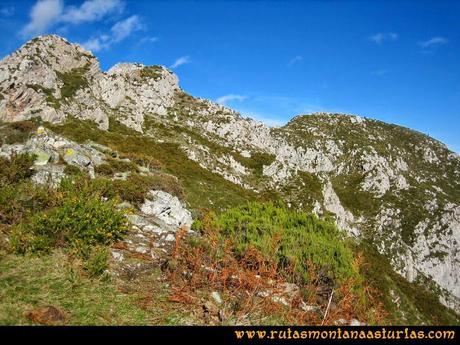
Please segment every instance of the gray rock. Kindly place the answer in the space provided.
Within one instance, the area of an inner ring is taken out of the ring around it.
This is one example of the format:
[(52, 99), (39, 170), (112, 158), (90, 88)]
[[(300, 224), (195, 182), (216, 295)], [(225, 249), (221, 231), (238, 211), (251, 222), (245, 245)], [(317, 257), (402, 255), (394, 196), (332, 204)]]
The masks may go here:
[(220, 305), (223, 302), (221, 297), (219, 293), (220, 292), (215, 291), (214, 290), (211, 294), (212, 299), (214, 300), (216, 304)]
[(60, 165), (50, 164), (40, 166), (36, 166), (34, 169), (35, 172), (31, 180), (37, 184), (45, 185), (49, 185), (53, 187), (57, 187), (65, 175), (64, 172), (64, 166)]
[(35, 155), (36, 156), (35, 160), (34, 165), (38, 166), (42, 166), (47, 164), (49, 163), (51, 159), (51, 155), (43, 150), (39, 149), (34, 149), (36, 150), (32, 150), (30, 153)]
[(166, 224), (176, 229), (181, 228), (188, 230), (190, 229), (193, 221), (191, 214), (181, 203), (178, 198), (163, 191), (150, 191), (148, 197), (141, 207), (141, 210), (144, 214), (157, 217)]

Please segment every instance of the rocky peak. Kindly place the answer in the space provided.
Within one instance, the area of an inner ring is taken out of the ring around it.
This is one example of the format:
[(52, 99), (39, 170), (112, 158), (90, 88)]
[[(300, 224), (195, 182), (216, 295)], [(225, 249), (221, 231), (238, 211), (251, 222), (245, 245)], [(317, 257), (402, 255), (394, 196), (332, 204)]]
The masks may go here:
[(28, 42), (17, 51), (0, 62), (0, 120), (15, 121), (38, 117), (46, 121), (55, 122), (63, 121), (68, 115), (78, 118), (95, 121), (103, 130), (108, 128), (109, 116), (115, 116), (121, 122), (141, 132), (145, 116), (149, 114), (166, 116), (166, 109), (174, 103), (174, 95), (179, 90), (178, 77), (165, 68), (158, 66), (146, 66), (139, 64), (118, 64), (105, 73), (100, 70), (99, 63), (95, 56), (77, 44), (72, 44), (57, 35), (48, 35), (35, 38)]

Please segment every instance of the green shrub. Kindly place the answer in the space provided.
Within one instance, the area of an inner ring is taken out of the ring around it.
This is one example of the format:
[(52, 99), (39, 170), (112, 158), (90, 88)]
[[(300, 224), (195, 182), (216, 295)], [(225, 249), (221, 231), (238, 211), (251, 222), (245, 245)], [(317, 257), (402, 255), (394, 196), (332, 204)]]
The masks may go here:
[(82, 171), (78, 167), (73, 165), (67, 164), (64, 169), (64, 173), (68, 176), (77, 176), (82, 174)]
[[(269, 261), (275, 261), (280, 269), (285, 272), (294, 280), (309, 281), (309, 265), (313, 264), (316, 271), (320, 273), (322, 279), (331, 279), (339, 283), (349, 278), (357, 278), (358, 274), (353, 264), (354, 260), (352, 251), (346, 243), (341, 233), (333, 223), (319, 219), (314, 215), (292, 211), (284, 207), (270, 203), (249, 203), (244, 206), (230, 209), (219, 215), (211, 214), (210, 227), (217, 229), (221, 245), (225, 242), (230, 243), (235, 255), (242, 258), (251, 247), (256, 249)], [(203, 222), (199, 221), (194, 223), (194, 228), (201, 231), (205, 230)]]
[(19, 253), (47, 251), (53, 247), (58, 247), (62, 246), (75, 248), (78, 250), (86, 246), (107, 245), (120, 240), (127, 229), (126, 220), (123, 214), (115, 209), (113, 202), (104, 202), (98, 197), (87, 197), (84, 192), (77, 196), (75, 195), (64, 198), (60, 205), (49, 211), (36, 214), (27, 221), (22, 223), (12, 230), (11, 242), (14, 250)]
[(35, 159), (35, 155), (25, 154), (20, 154), (18, 155), (14, 155), (9, 159), (4, 157), (0, 157), (0, 186), (17, 183), (26, 179), (32, 176), (33, 172), (31, 168), (33, 165)]
[(65, 73), (57, 72), (58, 77), (62, 80), (63, 84), (61, 91), (61, 98), (72, 98), (79, 89), (84, 88), (88, 86), (88, 81), (84, 75), (87, 71), (87, 67), (83, 67), (81, 68), (77, 68)]
[(57, 200), (56, 192), (46, 186), (38, 186), (29, 181), (25, 181), (17, 184), (12, 184), (0, 187), (0, 224), (13, 225), (19, 223), (23, 217), (27, 217), (28, 215), (36, 212), (40, 212), (47, 208), (54, 206)]
[(132, 173), (127, 180), (116, 180), (112, 182), (114, 193), (124, 200), (133, 203), (142, 203), (150, 190), (162, 190), (180, 198), (184, 198), (184, 192), (178, 180), (173, 176), (166, 174), (144, 175)]
[(142, 78), (152, 78), (156, 80), (157, 78), (161, 77), (162, 73), (162, 67), (153, 65), (154, 66), (147, 66), (140, 70), (140, 74)]
[(36, 130), (37, 126), (36, 122), (30, 121), (20, 121), (16, 122), (5, 124), (0, 128), (0, 145), (7, 144), (23, 143), (29, 138), (31, 133)]
[(263, 152), (255, 152), (249, 157), (244, 157), (239, 155), (235, 158), (240, 161), (244, 165), (253, 171), (256, 176), (262, 176), (263, 172), (263, 166), (267, 166), (273, 163), (276, 157), (275, 155)]
[(101, 246), (95, 247), (89, 247), (86, 252), (84, 256), (85, 261), (83, 265), (84, 269), (89, 273), (90, 277), (94, 277), (103, 275), (108, 268), (109, 251), (108, 251), (107, 247)]
[(96, 166), (94, 170), (95, 170), (96, 174), (104, 176), (112, 176), (116, 171), (113, 166), (107, 163), (103, 163), (102, 165)]

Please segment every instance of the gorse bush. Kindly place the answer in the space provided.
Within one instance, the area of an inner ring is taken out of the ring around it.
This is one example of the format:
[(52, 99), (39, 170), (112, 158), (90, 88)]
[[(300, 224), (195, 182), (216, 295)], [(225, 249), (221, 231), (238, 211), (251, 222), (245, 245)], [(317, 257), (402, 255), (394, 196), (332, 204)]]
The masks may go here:
[(230, 209), (219, 215), (211, 214), (204, 220), (195, 222), (194, 226), (195, 230), (204, 231), (216, 231), (221, 245), (229, 244), (237, 257), (244, 257), (248, 251), (254, 248), (259, 252), (269, 261), (274, 261), (280, 269), (290, 276), (291, 280), (305, 282), (309, 280), (309, 265), (313, 265), (319, 272), (318, 280), (342, 282), (349, 278), (356, 278), (359, 274), (353, 264), (354, 259), (352, 250), (347, 246), (346, 241), (335, 225), (327, 221), (321, 220), (314, 215), (302, 213), (290, 210), (283, 206), (266, 203), (249, 203), (243, 206)]
[(127, 229), (125, 218), (123, 214), (115, 210), (113, 202), (103, 202), (97, 197), (88, 198), (83, 193), (79, 196), (66, 198), (56, 207), (52, 210), (34, 215), (27, 221), (13, 229), (11, 240), (12, 245), (16, 252), (23, 253), (28, 252), (49, 251), (52, 247), (63, 246), (74, 248), (78, 250), (86, 246), (106, 245), (120, 240)]

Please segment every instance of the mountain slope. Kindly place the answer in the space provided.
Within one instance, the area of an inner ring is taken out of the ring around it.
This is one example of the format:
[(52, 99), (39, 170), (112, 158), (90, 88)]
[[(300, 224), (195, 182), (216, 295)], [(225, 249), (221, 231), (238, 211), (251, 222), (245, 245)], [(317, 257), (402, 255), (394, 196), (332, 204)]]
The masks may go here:
[(91, 53), (56, 36), (41, 36), (29, 42), (16, 52), (0, 61), (0, 119), (7, 122), (35, 118), (55, 124), (47, 126), (64, 136), (82, 142), (88, 139), (115, 146), (122, 152), (142, 150), (159, 158), (166, 166), (167, 171), (180, 179), (189, 192), (188, 203), (194, 208), (225, 209), (241, 200), (272, 198), (281, 198), (290, 206), (335, 219), (338, 225), (360, 241), (375, 248), (388, 259), (393, 269), (409, 281), (430, 286), (443, 303), (459, 313), (460, 309), (460, 185), (460, 157), (437, 141), (412, 130), (361, 117), (341, 114), (318, 114), (298, 116), (281, 128), (270, 128), (255, 120), (241, 117), (237, 112), (209, 101), (192, 97), (179, 88), (177, 77), (164, 67), (135, 64), (119, 64), (105, 73), (100, 70), (97, 60)]

